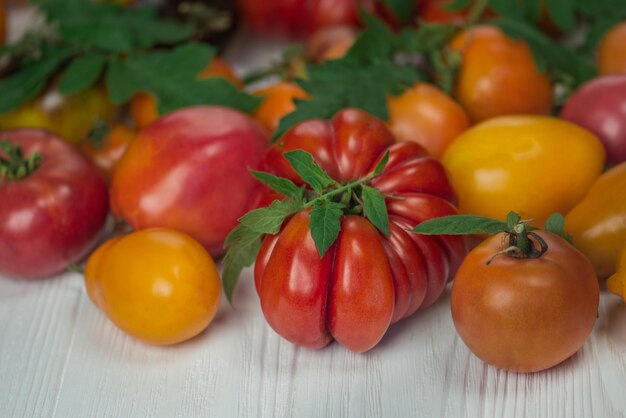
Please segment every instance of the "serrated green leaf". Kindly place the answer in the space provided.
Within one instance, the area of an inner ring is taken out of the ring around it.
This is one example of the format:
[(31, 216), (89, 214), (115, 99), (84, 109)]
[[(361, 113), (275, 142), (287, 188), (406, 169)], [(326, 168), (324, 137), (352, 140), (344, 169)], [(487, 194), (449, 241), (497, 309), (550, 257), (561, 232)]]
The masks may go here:
[(510, 211), (507, 216), (506, 224), (510, 231), (513, 228), (521, 219), (520, 215), (515, 212), (511, 211)]
[(315, 162), (311, 154), (301, 150), (287, 151), (283, 155), (290, 163), (293, 169), (296, 171), (303, 181), (310, 185), (318, 194), (321, 194), (324, 188), (336, 184), (336, 182)]
[(327, 251), (337, 238), (341, 229), (340, 220), (343, 215), (343, 210), (345, 206), (339, 203), (326, 200), (322, 200), (315, 204), (310, 213), (310, 221), (309, 225), (314, 242), (321, 258), (323, 258)]
[(508, 231), (508, 227), (506, 223), (495, 219), (472, 215), (454, 215), (432, 219), (424, 222), (416, 226), (413, 230), (414, 233), (429, 235), (433, 234), (456, 235), (481, 234), (493, 234)]
[(544, 226), (544, 230), (550, 232), (563, 238), (569, 242), (572, 243), (573, 240), (571, 235), (567, 234), (565, 231), (565, 218), (558, 212), (551, 215), (546, 221)]
[(232, 304), (234, 290), (243, 269), (252, 265), (255, 260), (261, 245), (261, 235), (250, 231), (246, 231), (245, 227), (239, 230), (239, 235), (247, 237), (234, 242), (229, 248), (223, 260), (222, 281), (225, 294), (228, 300)]
[(281, 178), (269, 173), (251, 170), (251, 172), (255, 178), (278, 193), (294, 201), (302, 201), (303, 190), (296, 185), (290, 180), (285, 178)]
[(15, 74), (4, 79), (0, 80), (0, 113), (5, 113), (17, 108), (29, 100), (37, 96), (45, 87), (48, 83), (49, 77), (68, 59), (71, 53), (68, 49), (51, 48), (46, 50), (43, 57), (39, 60), (35, 60)]
[(442, 52), (443, 47), (451, 37), (461, 30), (460, 26), (453, 24), (443, 24), (420, 21), (420, 25), (418, 29), (405, 29), (400, 33), (401, 45), (402, 51), (411, 52), (429, 53), (434, 52)]
[(89, 54), (72, 61), (63, 75), (59, 84), (59, 92), (64, 95), (78, 93), (87, 89), (96, 83), (103, 71), (106, 60), (103, 56), (96, 54)]
[(215, 54), (214, 49), (205, 45), (189, 43), (169, 51), (156, 51), (135, 54), (123, 60), (116, 60), (110, 64), (106, 77), (107, 84), (112, 102), (118, 104), (128, 102), (137, 92), (150, 92), (156, 98), (160, 115), (181, 108), (196, 105), (220, 105), (230, 107), (248, 113), (254, 110), (260, 103), (262, 99), (242, 92), (224, 78), (218, 77), (198, 79), (197, 75), (206, 67)]
[(253, 210), (245, 214), (239, 221), (243, 225), (252, 231), (262, 234), (275, 234), (279, 232), (281, 226), (286, 218), (302, 209), (302, 203), (297, 201), (287, 200), (275, 200), (270, 206)]
[(386, 236), (389, 237), (390, 233), (389, 228), (389, 220), (384, 196), (375, 188), (373, 188), (363, 185), (361, 198), (362, 198), (364, 206), (364, 213), (367, 219), (381, 232)]
[(557, 26), (564, 31), (569, 32), (575, 29), (577, 23), (575, 5), (571, 0), (545, 0), (544, 4), (547, 9), (549, 15)]

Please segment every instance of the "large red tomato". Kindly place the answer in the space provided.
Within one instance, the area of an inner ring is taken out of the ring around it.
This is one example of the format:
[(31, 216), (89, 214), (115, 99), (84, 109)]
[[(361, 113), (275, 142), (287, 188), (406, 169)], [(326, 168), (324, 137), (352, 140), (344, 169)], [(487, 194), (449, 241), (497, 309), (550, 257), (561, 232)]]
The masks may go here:
[(0, 132), (0, 141), (5, 149), (0, 149), (0, 157), (3, 161), (0, 167), (0, 273), (22, 278), (37, 278), (52, 275), (67, 269), (69, 263), (78, 261), (95, 245), (97, 237), (103, 226), (108, 212), (108, 195), (104, 181), (95, 167), (73, 147), (52, 134), (44, 131), (26, 129)]
[(262, 190), (247, 169), (258, 169), (269, 144), (269, 140), (263, 128), (249, 116), (234, 110), (217, 106), (197, 106), (176, 111), (156, 121), (141, 131), (129, 147), (114, 171), (111, 191), (112, 207), (116, 214), (127, 221), (133, 228), (164, 227), (184, 232), (196, 239), (215, 257), (223, 255), (223, 242), (228, 233), (237, 225), (237, 219), (257, 204)]
[(265, 317), (275, 331), (293, 343), (313, 348), (323, 347), (334, 339), (353, 351), (362, 352), (370, 349), (379, 342), (391, 324), (432, 304), (442, 294), (446, 283), (462, 260), (466, 250), (464, 238), (448, 236), (428, 237), (413, 234), (407, 231), (426, 219), (458, 213), (452, 202), (455, 198), (443, 168), (439, 162), (429, 157), (423, 147), (411, 142), (396, 142), (384, 123), (361, 110), (350, 109), (339, 112), (331, 121), (312, 120), (301, 123), (290, 130), (270, 149), (267, 160), (274, 174), (290, 179), (300, 186), (304, 184), (283, 155), (287, 151), (299, 149), (309, 152), (323, 169), (339, 183), (359, 180), (371, 172), (385, 152), (389, 150), (389, 161), (383, 173), (368, 183), (387, 197), (390, 237), (383, 236), (363, 215), (354, 214), (342, 216), (340, 236), (321, 259), (309, 229), (309, 211), (299, 212), (286, 222), (278, 234), (267, 236), (264, 240), (255, 264), (255, 282)]

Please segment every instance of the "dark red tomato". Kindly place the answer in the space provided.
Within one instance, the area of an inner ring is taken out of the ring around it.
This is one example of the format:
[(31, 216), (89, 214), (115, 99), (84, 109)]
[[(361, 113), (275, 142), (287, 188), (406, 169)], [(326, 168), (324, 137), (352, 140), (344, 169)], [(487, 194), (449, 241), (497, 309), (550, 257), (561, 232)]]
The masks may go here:
[[(78, 261), (93, 247), (104, 224), (108, 210), (108, 195), (104, 181), (95, 167), (73, 147), (52, 134), (44, 131), (26, 129), (0, 132), (0, 141), (10, 145), (13, 150), (18, 145), (26, 161), (38, 152), (41, 163), (31, 165), (32, 171), (19, 179), (7, 173), (0, 174), (0, 273), (20, 278), (38, 278), (52, 275), (67, 269), (69, 263)], [(0, 157), (7, 162), (10, 157), (6, 150), (0, 150)], [(22, 161), (24, 167), (30, 165)]]
[(255, 31), (266, 34), (277, 34), (293, 36), (307, 35), (323, 27), (335, 25), (359, 26), (358, 8), (362, 7), (372, 13), (376, 8), (374, 0), (266, 0), (262, 1), (256, 0), (238, 0), (241, 14), (246, 24)]
[(196, 239), (215, 257), (222, 256), (224, 239), (237, 224), (237, 219), (258, 204), (262, 191), (260, 185), (250, 173), (248, 169), (259, 169), (269, 143), (268, 136), (260, 125), (250, 117), (233, 109), (216, 106), (196, 106), (175, 111), (157, 120), (142, 130), (132, 142), (115, 168), (111, 189), (112, 208), (115, 214), (124, 219), (135, 229), (158, 227), (170, 228), (184, 232)]
[(389, 161), (383, 173), (369, 183), (387, 197), (390, 237), (385, 237), (363, 216), (351, 215), (342, 217), (340, 236), (321, 259), (309, 230), (309, 211), (299, 212), (286, 222), (279, 233), (265, 238), (255, 264), (255, 283), (265, 317), (272, 328), (282, 336), (295, 344), (313, 348), (323, 347), (334, 339), (354, 352), (362, 352), (370, 349), (380, 341), (390, 325), (432, 304), (441, 294), (466, 253), (465, 239), (458, 236), (420, 236), (407, 231), (426, 219), (458, 213), (452, 202), (456, 199), (440, 162), (428, 157), (423, 147), (411, 142), (397, 142), (383, 122), (361, 110), (349, 109), (340, 112), (330, 121), (312, 119), (290, 129), (270, 150), (266, 159), (273, 174), (289, 178), (299, 185), (305, 184), (289, 165), (282, 153), (299, 148), (311, 153), (319, 165), (336, 180), (343, 183), (360, 179), (370, 173), (385, 153), (389, 150)]
[(626, 75), (614, 75), (610, 76), (602, 76), (589, 81), (576, 91), (568, 100), (560, 116), (585, 128), (597, 135), (603, 143), (607, 152), (607, 162), (611, 164), (617, 164), (626, 160)]

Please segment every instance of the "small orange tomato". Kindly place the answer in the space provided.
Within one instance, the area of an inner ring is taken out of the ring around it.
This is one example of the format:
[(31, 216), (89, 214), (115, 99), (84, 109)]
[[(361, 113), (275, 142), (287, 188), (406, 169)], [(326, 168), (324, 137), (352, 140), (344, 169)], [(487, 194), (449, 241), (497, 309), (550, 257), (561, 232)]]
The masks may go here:
[(320, 63), (326, 60), (331, 60), (340, 58), (344, 56), (356, 40), (357, 35), (357, 31), (354, 27), (342, 25), (321, 28), (313, 33), (308, 39), (306, 45), (306, 54), (309, 59), (316, 63)]
[(265, 99), (252, 116), (270, 132), (274, 132), (278, 125), (281, 118), (296, 109), (293, 99), (308, 99), (309, 95), (296, 84), (292, 82), (287, 82), (283, 81), (262, 89), (255, 91), (254, 94)]
[(603, 75), (612, 74), (626, 74), (626, 20), (615, 26), (606, 33), (601, 40), (598, 48), (597, 61), (598, 72)]
[(446, 148), (455, 138), (469, 127), (469, 119), (462, 107), (435, 86), (425, 83), (419, 83), (400, 95), (388, 98), (389, 120), (389, 125), (398, 140), (415, 142), (421, 145), (429, 151), (430, 155), (438, 159), (442, 157)]
[(168, 345), (188, 340), (203, 331), (213, 319), (219, 306), (221, 288), (219, 274), (212, 259), (201, 245), (187, 235), (174, 230), (164, 229), (146, 229), (107, 241), (90, 256), (85, 269), (85, 284), (89, 297), (115, 325), (133, 337), (148, 343), (158, 345)]
[(99, 138), (97, 136), (83, 140), (80, 144), (79, 148), (96, 166), (104, 176), (106, 181), (110, 184), (114, 167), (121, 158), (129, 143), (134, 139), (136, 132), (132, 129), (120, 124), (116, 124), (103, 137)]
[(450, 47), (462, 55), (462, 64), (455, 84), (454, 95), (468, 113), (470, 119), (474, 123), (498, 116), (516, 114), (548, 114), (552, 111), (553, 95), (549, 74), (538, 72), (533, 56), (527, 44), (523, 41), (509, 39), (499, 28), (488, 26), (479, 26), (463, 32), (452, 39)]
[[(130, 111), (133, 119), (138, 128), (142, 129), (156, 120), (159, 116), (155, 98), (150, 93), (138, 93), (133, 96), (130, 105)], [(237, 76), (231, 67), (219, 58), (213, 58), (207, 68), (199, 74), (199, 78), (203, 79), (211, 77), (222, 77), (229, 81), (239, 88), (244, 87), (241, 81)]]

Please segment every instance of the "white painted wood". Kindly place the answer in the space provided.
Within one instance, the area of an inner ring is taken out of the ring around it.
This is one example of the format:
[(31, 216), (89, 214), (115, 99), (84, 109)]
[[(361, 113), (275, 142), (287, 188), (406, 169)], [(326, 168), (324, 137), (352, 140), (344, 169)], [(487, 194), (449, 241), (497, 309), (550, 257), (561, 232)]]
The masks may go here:
[(251, 272), (246, 270), (235, 296), (236, 310), (224, 301), (214, 322), (200, 337), (174, 347), (153, 347), (132, 339), (117, 329), (92, 304), (85, 293), (81, 277), (73, 272), (35, 283), (0, 278), (0, 417), (101, 417), (120, 416), (145, 417), (403, 417), (626, 417), (626, 307), (619, 298), (603, 293), (599, 321), (584, 348), (571, 359), (549, 371), (528, 375), (509, 373), (488, 366), (473, 356), (457, 337), (451, 319), (447, 294), (433, 307), (394, 326), (379, 346), (365, 354), (354, 354), (335, 344), (317, 351), (298, 348), (280, 338), (265, 324), (252, 283)]

